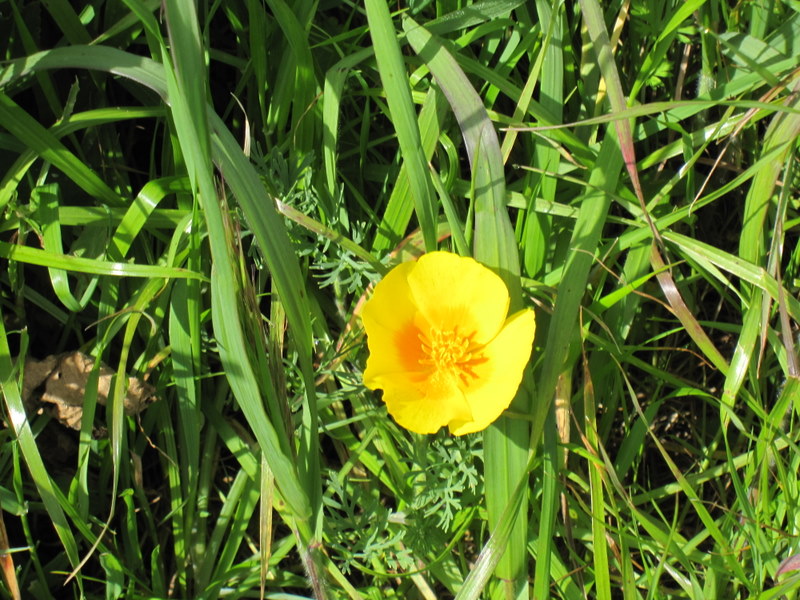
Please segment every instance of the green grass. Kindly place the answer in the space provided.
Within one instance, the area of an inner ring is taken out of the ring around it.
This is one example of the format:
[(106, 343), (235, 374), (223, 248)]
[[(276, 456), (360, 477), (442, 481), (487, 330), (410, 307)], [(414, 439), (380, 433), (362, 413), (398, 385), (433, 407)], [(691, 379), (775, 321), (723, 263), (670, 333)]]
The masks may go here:
[[(0, 276), (0, 378), (3, 400), (0, 458), (1, 597), (80, 598), (616, 599), (797, 597), (800, 575), (778, 568), (800, 551), (800, 370), (796, 349), (800, 310), (798, 182), (800, 11), (790, 0), (615, 2), (417, 0), (409, 3), (240, 0), (196, 4), (187, 0), (69, 3), (8, 1), (0, 5)], [(529, 370), (510, 410), (485, 432), (461, 437), (413, 435), (399, 428), (360, 380), (367, 354), (358, 314), (369, 289), (392, 265), (438, 247), (473, 255), (505, 278), (514, 307), (535, 307), (538, 336)], [(97, 402), (96, 370), (89, 378), (79, 433), (23, 401), (23, 361), (77, 350), (98, 357), (116, 373), (108, 407)], [(128, 374), (152, 383), (159, 399), (134, 417), (122, 410)]]

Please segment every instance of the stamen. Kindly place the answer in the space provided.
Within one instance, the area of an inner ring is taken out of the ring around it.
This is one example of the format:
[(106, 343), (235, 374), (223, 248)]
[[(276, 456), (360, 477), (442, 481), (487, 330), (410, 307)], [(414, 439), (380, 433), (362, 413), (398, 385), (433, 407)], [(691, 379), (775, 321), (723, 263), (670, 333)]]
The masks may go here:
[(433, 367), (438, 372), (450, 372), (457, 376), (462, 383), (467, 384), (469, 380), (477, 378), (477, 374), (473, 371), (473, 366), (486, 360), (480, 357), (480, 349), (472, 344), (473, 333), (467, 336), (460, 335), (457, 330), (443, 331), (432, 328), (427, 335), (420, 333), (419, 337), (422, 351), (425, 356), (419, 360), (420, 364)]

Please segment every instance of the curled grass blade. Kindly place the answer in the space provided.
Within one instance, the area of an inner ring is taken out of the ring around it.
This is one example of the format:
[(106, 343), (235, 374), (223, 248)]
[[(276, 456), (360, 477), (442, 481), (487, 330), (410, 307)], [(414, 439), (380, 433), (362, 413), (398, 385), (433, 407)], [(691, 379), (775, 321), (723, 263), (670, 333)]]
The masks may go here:
[[(61, 225), (57, 218), (59, 201), (58, 194), (58, 186), (54, 184), (38, 187), (33, 190), (32, 199), (38, 208), (38, 222), (43, 227), (42, 235), (45, 251), (60, 255), (63, 251), (61, 231)], [(87, 305), (97, 286), (100, 278), (94, 277), (86, 286), (80, 299), (75, 298), (71, 290), (67, 276), (67, 272), (62, 269), (48, 268), (54, 291), (61, 302), (69, 311), (80, 312)]]

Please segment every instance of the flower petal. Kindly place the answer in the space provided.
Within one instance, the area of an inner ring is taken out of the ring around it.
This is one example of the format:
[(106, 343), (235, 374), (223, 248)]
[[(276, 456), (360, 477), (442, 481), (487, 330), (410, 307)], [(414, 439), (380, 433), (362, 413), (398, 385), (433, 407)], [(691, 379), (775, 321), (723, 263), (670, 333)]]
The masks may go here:
[(506, 285), (499, 276), (473, 259), (441, 251), (426, 254), (419, 259), (414, 269), (408, 275), (408, 283), (414, 301), (423, 319), (417, 319), (417, 326), (422, 330), (427, 324), (441, 331), (457, 331), (464, 336), (472, 336), (473, 343), (484, 344), (496, 336), (503, 324), (508, 311), (509, 297)]
[(366, 386), (374, 390), (381, 387), (376, 378), (388, 373), (420, 370), (419, 360), (421, 356), (421, 343), (419, 339), (419, 331), (414, 324), (417, 309), (413, 302), (407, 280), (408, 274), (415, 268), (416, 262), (401, 263), (389, 272), (376, 286), (372, 296), (364, 305), (361, 317), (367, 336), (369, 355), (363, 379)]
[(455, 420), (461, 422), (471, 422), (473, 417), (466, 399), (452, 375), (435, 372), (429, 378), (419, 381), (394, 375), (383, 382), (383, 398), (389, 412), (401, 426), (414, 432), (422, 434), (437, 432), (441, 427)]
[(369, 335), (369, 327), (373, 322), (387, 328), (394, 328), (398, 322), (412, 321), (417, 308), (412, 297), (408, 281), (409, 274), (416, 268), (416, 262), (406, 262), (398, 265), (389, 271), (376, 286), (371, 297), (365, 304), (362, 311), (362, 319)]
[(452, 434), (459, 435), (483, 430), (496, 420), (512, 401), (519, 387), (525, 367), (528, 363), (535, 334), (535, 313), (528, 308), (509, 317), (499, 334), (482, 350), (482, 357), (488, 360), (474, 366), (475, 377), (464, 391), (468, 403), (472, 413), (472, 421), (453, 421), (448, 425)]

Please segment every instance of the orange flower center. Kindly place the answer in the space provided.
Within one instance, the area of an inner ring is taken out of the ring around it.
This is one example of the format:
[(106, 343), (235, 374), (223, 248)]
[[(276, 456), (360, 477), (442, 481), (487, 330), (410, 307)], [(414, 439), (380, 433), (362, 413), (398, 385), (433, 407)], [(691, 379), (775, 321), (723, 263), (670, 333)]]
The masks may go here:
[(420, 334), (420, 339), (424, 356), (419, 360), (420, 364), (432, 366), (438, 372), (456, 374), (465, 384), (469, 378), (477, 378), (472, 366), (486, 360), (477, 355), (471, 341), (472, 335), (462, 336), (456, 330), (450, 331), (442, 331), (432, 328), (428, 336)]

